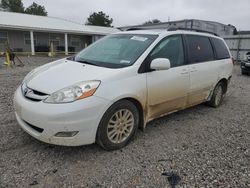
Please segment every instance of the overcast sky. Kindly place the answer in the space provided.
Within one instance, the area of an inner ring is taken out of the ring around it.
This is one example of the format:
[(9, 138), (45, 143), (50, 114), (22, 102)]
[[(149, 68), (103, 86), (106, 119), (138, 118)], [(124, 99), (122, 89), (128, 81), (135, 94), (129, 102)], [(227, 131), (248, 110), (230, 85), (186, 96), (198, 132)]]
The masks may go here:
[(250, 0), (23, 0), (24, 6), (27, 7), (33, 2), (44, 5), (47, 11), (49, 16), (62, 18), (80, 23), (85, 23), (88, 16), (92, 13), (98, 11), (102, 11), (104, 12), (114, 19), (113, 25), (116, 27), (130, 25), (140, 24), (150, 19), (158, 19), (162, 21), (168, 21), (169, 17), (171, 21), (183, 19), (200, 19), (216, 21), (226, 24), (231, 24), (237, 27), (238, 30), (250, 30)]

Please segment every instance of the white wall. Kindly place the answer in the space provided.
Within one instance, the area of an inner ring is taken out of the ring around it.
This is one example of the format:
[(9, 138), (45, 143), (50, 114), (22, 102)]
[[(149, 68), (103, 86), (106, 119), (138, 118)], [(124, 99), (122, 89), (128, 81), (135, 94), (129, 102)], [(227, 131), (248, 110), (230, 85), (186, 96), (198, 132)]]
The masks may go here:
[(228, 36), (224, 37), (224, 39), (228, 46), (235, 60), (242, 61), (246, 60), (246, 53), (249, 52), (250, 52), (250, 35), (235, 35), (231, 36)]

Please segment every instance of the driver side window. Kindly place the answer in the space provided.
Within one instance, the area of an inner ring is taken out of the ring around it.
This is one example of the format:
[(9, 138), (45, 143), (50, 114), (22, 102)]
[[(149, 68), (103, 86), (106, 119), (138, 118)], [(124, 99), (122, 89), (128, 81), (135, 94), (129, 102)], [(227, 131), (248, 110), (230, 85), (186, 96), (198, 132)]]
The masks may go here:
[(178, 35), (174, 35), (176, 36), (171, 36), (164, 39), (158, 44), (157, 45), (150, 54), (149, 56), (150, 56), (151, 61), (157, 58), (166, 58), (170, 60), (171, 66), (171, 67), (175, 67), (179, 66), (184, 65), (184, 53), (183, 46), (182, 37)]

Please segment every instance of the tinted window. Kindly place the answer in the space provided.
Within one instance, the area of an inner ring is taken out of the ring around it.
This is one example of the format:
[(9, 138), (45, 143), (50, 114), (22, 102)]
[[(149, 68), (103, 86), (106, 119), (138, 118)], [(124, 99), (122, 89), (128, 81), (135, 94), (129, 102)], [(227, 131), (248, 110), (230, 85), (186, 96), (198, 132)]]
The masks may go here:
[(180, 36), (170, 36), (172, 37), (168, 37), (160, 42), (154, 49), (150, 54), (150, 60), (152, 60), (158, 58), (166, 58), (170, 60), (171, 66), (172, 67), (174, 67), (179, 66), (184, 64), (184, 53), (183, 48), (182, 37)]
[(212, 46), (208, 37), (198, 36), (191, 35), (187, 35), (186, 37), (189, 54), (189, 62), (191, 63), (195, 63), (209, 61), (214, 60), (214, 55), (213, 51)]
[(227, 48), (225, 44), (222, 40), (216, 38), (212, 38), (212, 41), (216, 52), (217, 58), (218, 59), (225, 59), (230, 58), (230, 55)]

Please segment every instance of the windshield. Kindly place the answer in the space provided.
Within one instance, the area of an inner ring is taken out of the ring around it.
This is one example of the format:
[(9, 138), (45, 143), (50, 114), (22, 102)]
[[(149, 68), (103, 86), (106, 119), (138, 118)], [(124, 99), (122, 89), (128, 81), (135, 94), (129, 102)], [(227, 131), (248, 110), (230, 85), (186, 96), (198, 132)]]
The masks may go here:
[(74, 59), (76, 61), (84, 63), (88, 63), (93, 65), (106, 67), (113, 68), (117, 68), (129, 66), (135, 63), (135, 62), (150, 45), (158, 36), (156, 35), (144, 35), (122, 34), (114, 34), (116, 35), (111, 35), (104, 38), (98, 41), (82, 51), (78, 53)]

